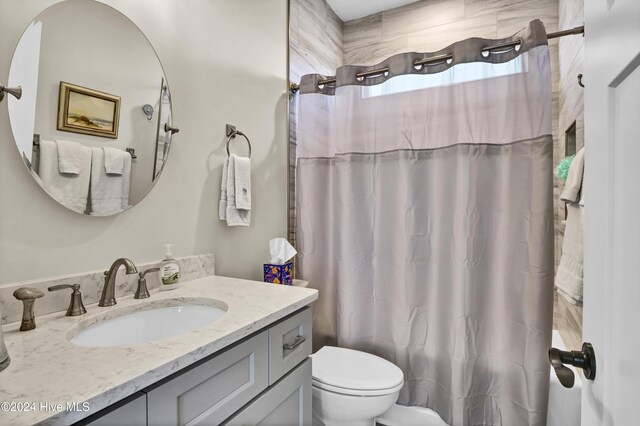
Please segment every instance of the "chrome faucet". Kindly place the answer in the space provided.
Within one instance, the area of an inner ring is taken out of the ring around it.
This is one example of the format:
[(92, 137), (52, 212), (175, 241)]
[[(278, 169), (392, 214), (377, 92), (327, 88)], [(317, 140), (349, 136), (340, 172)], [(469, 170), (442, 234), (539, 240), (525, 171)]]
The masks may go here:
[(111, 266), (109, 271), (105, 271), (105, 284), (104, 284), (101, 298), (99, 302), (99, 306), (102, 307), (112, 306), (116, 304), (115, 291), (116, 273), (120, 266), (125, 266), (126, 270), (126, 274), (137, 274), (138, 272), (136, 266), (131, 260), (124, 258), (118, 258)]

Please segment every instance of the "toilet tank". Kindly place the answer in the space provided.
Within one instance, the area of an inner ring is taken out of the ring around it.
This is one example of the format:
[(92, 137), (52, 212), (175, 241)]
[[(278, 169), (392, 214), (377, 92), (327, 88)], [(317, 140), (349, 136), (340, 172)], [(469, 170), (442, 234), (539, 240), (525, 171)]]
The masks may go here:
[[(550, 367), (550, 378), (549, 401), (547, 421), (547, 426), (580, 426), (581, 418), (581, 406), (582, 384), (583, 377), (581, 372), (577, 372), (573, 366), (568, 367), (574, 372), (576, 379), (573, 388), (566, 388), (562, 386), (554, 372), (553, 368)], [(567, 350), (558, 331), (554, 329), (552, 340), (552, 346), (562, 350)]]

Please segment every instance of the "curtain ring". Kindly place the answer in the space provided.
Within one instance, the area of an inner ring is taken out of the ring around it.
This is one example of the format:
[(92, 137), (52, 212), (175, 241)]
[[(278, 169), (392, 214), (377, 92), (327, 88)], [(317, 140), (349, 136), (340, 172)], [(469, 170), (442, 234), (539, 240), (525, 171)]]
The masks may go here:
[(247, 143), (249, 151), (249, 156), (247, 157), (251, 158), (252, 147), (249, 138), (243, 133), (239, 131), (235, 131), (229, 135), (227, 140), (226, 147), (227, 152), (228, 156), (230, 156), (230, 152), (229, 147), (230, 141), (237, 135), (243, 136), (245, 139)]

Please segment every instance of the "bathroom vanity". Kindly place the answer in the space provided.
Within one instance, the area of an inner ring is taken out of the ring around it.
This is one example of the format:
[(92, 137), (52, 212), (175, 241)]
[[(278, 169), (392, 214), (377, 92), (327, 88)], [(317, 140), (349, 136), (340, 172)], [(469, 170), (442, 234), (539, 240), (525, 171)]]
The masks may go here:
[[(309, 305), (318, 298), (316, 290), (214, 276), (210, 276), (185, 283), (175, 291), (153, 293), (149, 299), (135, 300), (130, 297), (119, 298), (117, 306), (105, 308), (89, 305), (87, 314), (81, 317), (65, 317), (63, 312), (37, 317), (37, 328), (29, 332), (18, 332), (16, 323), (5, 326), (5, 336), (12, 363), (1, 375), (3, 400), (37, 404), (35, 408), (0, 412), (0, 423), (24, 425), (38, 423), (52, 424), (133, 425), (231, 424), (310, 424), (311, 418), (311, 312)], [(215, 306), (227, 312), (209, 324), (179, 335), (123, 346), (116, 340), (77, 343), (76, 337), (95, 326), (123, 316), (170, 307)]]

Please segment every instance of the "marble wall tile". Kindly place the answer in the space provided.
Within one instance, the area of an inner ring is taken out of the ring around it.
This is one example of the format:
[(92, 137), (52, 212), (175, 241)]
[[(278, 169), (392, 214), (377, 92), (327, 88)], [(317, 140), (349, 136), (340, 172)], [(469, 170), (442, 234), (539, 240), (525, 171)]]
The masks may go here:
[[(567, 29), (582, 25), (584, 24), (584, 0), (559, 0), (559, 21), (561, 29)], [(569, 38), (563, 38), (566, 40), (575, 38), (573, 37), (567, 37)]]
[(537, 0), (533, 1), (521, 2), (517, 1), (497, 12), (497, 36), (500, 38), (509, 36), (523, 28), (533, 19), (540, 19), (544, 24), (547, 32), (554, 32), (558, 30), (558, 0)]
[(299, 14), (300, 6), (299, 2), (295, 1), (289, 1), (289, 44), (297, 46), (299, 43)]
[[(38, 316), (66, 310), (69, 306), (71, 290), (48, 292), (47, 288), (54, 285), (79, 283), (84, 305), (89, 305), (99, 301), (104, 283), (104, 270), (92, 272), (32, 281), (6, 284), (0, 287), (0, 301), (3, 305), (2, 316), (2, 323), (9, 323), (18, 321), (22, 318), (23, 304), (13, 297), (13, 291), (21, 287), (29, 287), (38, 288), (46, 295), (35, 302), (35, 315)], [(175, 259), (179, 262), (181, 274), (181, 281), (185, 282), (211, 275), (215, 275), (215, 254), (202, 255), (185, 257)], [(116, 280), (116, 298), (134, 294), (137, 288), (138, 274), (126, 275), (123, 268), (119, 269)], [(157, 289), (160, 285), (159, 273), (147, 274), (147, 286), (149, 290)], [(136, 264), (139, 272), (159, 266), (159, 262)]]
[(409, 49), (412, 51), (426, 52), (439, 50), (455, 42), (473, 37), (492, 38), (496, 37), (496, 14), (488, 14), (431, 28), (426, 28), (420, 31), (414, 32), (409, 35)]
[(343, 65), (343, 23), (335, 13), (324, 0), (291, 0), (291, 10), (298, 15), (290, 23), (290, 78), (292, 82), (299, 83), (300, 77), (305, 74), (316, 73), (331, 75), (335, 74), (335, 69)]
[(327, 5), (327, 16), (326, 27), (327, 33), (334, 46), (336, 47), (336, 51), (333, 53), (340, 59), (341, 48), (343, 44), (343, 22), (333, 10), (332, 8)]
[(399, 53), (410, 51), (408, 40), (408, 36), (404, 35), (403, 36), (391, 37), (381, 40), (374, 41), (372, 40), (368, 44), (357, 47), (345, 47), (344, 53), (345, 63), (353, 65), (374, 65), (381, 62), (390, 56)]
[(569, 126), (574, 122), (584, 109), (584, 88), (580, 87), (577, 79), (577, 75), (583, 72), (584, 58), (583, 46), (581, 46), (573, 62), (572, 62), (560, 84), (561, 88), (560, 105), (560, 124), (562, 132), (566, 131)]
[(354, 48), (366, 46), (372, 42), (377, 42), (382, 40), (382, 13), (377, 13), (366, 17), (350, 21), (344, 23), (343, 28), (344, 34), (343, 39), (345, 48), (356, 49)]
[(382, 12), (382, 27), (383, 37), (390, 37), (408, 34), (428, 28), (436, 27), (464, 19), (464, 0), (429, 0), (413, 3), (405, 6)]
[[(327, 3), (326, 0), (290, 0), (290, 51), (289, 55), (290, 69), (289, 75), (290, 81), (297, 84), (303, 75), (314, 73), (329, 75), (334, 75), (336, 69), (343, 65), (344, 56), (343, 51), (343, 23)], [(296, 166), (295, 162), (296, 130), (296, 105), (297, 95), (292, 95), (289, 107), (290, 112), (289, 186), (288, 239), (295, 247), (296, 243), (295, 180)]]
[(321, 0), (301, 0), (296, 2), (299, 6), (300, 12), (300, 20), (303, 24), (299, 31), (305, 31), (310, 22), (314, 21), (321, 25), (325, 25), (327, 18), (327, 5), (325, 1)]
[(469, 18), (490, 13), (496, 13), (515, 6), (521, 7), (521, 5), (531, 3), (531, 0), (465, 0), (465, 18)]

